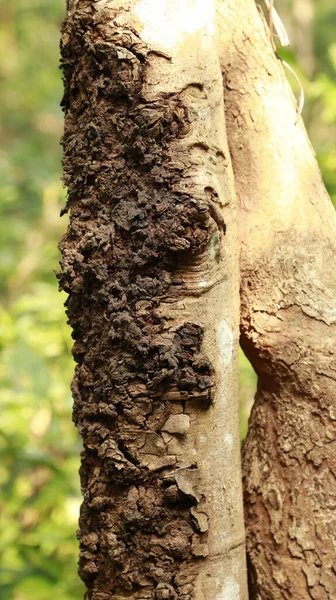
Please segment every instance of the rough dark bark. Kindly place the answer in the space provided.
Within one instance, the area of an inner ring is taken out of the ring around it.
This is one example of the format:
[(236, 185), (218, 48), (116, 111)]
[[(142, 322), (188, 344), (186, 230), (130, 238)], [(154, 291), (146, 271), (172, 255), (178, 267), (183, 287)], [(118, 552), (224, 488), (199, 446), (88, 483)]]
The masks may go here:
[(172, 60), (167, 49), (147, 44), (134, 2), (69, 1), (62, 39), (62, 62), (65, 84), (64, 180), (69, 192), (66, 210), (70, 211), (70, 226), (60, 245), (62, 253), (60, 285), (69, 295), (66, 305), (75, 343), (72, 351), (77, 364), (73, 385), (74, 419), (83, 440), (81, 475), (83, 498), (80, 519), (80, 574), (92, 600), (131, 598), (230, 600), (246, 597), (244, 581), (244, 548), (240, 488), (236, 390), (237, 362), (238, 268), (233, 196), (225, 138), (218, 58), (207, 68), (208, 35), (195, 30), (189, 43), (196, 53), (179, 65), (179, 55)]
[(296, 107), (280, 62), (273, 52), (267, 27), (252, 0), (218, 2), (222, 39), (222, 64), (226, 97), (227, 130), (239, 205), (239, 221), (241, 245), (241, 343), (258, 374), (258, 389), (243, 455), (248, 558), (251, 579), (250, 600), (331, 600), (336, 598), (335, 500), (336, 496), (335, 426), (336, 362), (335, 352), (336, 330), (335, 290), (336, 226), (335, 213), (324, 187), (314, 155), (301, 120), (296, 124)]

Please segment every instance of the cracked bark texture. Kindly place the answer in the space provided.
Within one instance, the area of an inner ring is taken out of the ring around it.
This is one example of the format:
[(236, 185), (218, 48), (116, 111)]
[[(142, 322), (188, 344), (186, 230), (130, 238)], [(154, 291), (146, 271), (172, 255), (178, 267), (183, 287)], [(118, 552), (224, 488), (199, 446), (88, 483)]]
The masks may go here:
[(336, 440), (336, 367), (335, 346), (336, 236), (335, 213), (322, 182), (314, 154), (301, 121), (296, 125), (296, 106), (281, 64), (272, 51), (268, 28), (252, 0), (221, 0), (217, 4), (221, 35), (221, 59), (224, 81), (227, 128), (239, 207), (239, 232), (241, 243), (241, 344), (258, 374), (258, 388), (243, 453), (243, 469), (251, 600), (334, 600), (336, 596)]
[(80, 546), (79, 570), (90, 600), (152, 599), (247, 600), (238, 431), (237, 364), (239, 283), (235, 200), (225, 130), (220, 66), (216, 49), (213, 4), (199, 1), (69, 0), (62, 35), (62, 65), (65, 83), (64, 178), (68, 191), (69, 228), (60, 245), (62, 253), (60, 285), (68, 294), (66, 305), (74, 340), (73, 354), (77, 364), (73, 385), (74, 419), (83, 440), (81, 479), (83, 497), (78, 534)]

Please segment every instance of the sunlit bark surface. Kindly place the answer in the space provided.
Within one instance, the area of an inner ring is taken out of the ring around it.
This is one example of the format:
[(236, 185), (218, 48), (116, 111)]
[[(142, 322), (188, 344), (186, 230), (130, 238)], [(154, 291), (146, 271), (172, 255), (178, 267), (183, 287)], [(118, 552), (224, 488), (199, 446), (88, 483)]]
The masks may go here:
[(252, 0), (218, 1), (218, 12), (221, 29), (221, 58), (224, 80), (227, 128), (239, 205), (239, 223), (241, 246), (241, 343), (259, 376), (258, 391), (250, 422), (248, 437), (244, 447), (243, 465), (251, 600), (332, 600), (336, 598), (336, 560), (335, 543), (336, 521), (336, 356), (336, 309), (335, 302), (336, 280), (336, 231), (334, 210), (323, 185), (314, 154), (301, 121), (296, 125), (296, 106), (280, 62), (273, 53), (268, 30)]
[(67, 311), (75, 341), (73, 352), (77, 365), (73, 383), (74, 419), (83, 439), (81, 477), (83, 496), (79, 528), (80, 572), (92, 600), (124, 599), (246, 600), (245, 559), (239, 450), (237, 388), (238, 306), (238, 249), (232, 176), (226, 141), (221, 73), (216, 48), (214, 10), (211, 2), (179, 0), (68, 1), (67, 16), (63, 27), (62, 58), (65, 86), (64, 178), (69, 191), (70, 226), (62, 242), (61, 287), (68, 292)]

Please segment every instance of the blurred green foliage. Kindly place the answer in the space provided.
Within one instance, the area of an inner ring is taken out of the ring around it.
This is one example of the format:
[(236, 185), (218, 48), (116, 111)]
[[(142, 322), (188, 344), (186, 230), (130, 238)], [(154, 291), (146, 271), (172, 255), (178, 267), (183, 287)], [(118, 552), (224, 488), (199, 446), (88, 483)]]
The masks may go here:
[[(308, 4), (312, 3), (314, 10), (314, 16), (311, 33), (313, 54), (312, 59), (313, 71), (309, 76), (291, 48), (278, 48), (279, 55), (290, 63), (298, 75), (304, 88), (305, 96), (305, 104), (303, 112), (304, 121), (315, 150), (325, 184), (333, 202), (336, 207), (336, 69), (336, 5), (335, 0), (306, 0)], [(291, 15), (287, 14), (280, 0), (274, 1), (287, 25), (291, 20)], [(298, 95), (297, 86), (291, 75), (286, 72), (296, 94)], [(302, 23), (305, 24), (307, 15), (302, 14)], [(295, 0), (287, 0), (290, 6), (295, 4)], [(295, 27), (290, 33), (295, 37)], [(287, 8), (287, 13), (291, 11)]]
[[(0, 539), (0, 600), (46, 600), (50, 595), (56, 600), (75, 600), (83, 597), (83, 588), (77, 576), (77, 544), (75, 535), (80, 497), (78, 474), (80, 443), (71, 421), (71, 403), (70, 384), (73, 368), (70, 352), (71, 338), (64, 314), (62, 294), (58, 294), (54, 270), (58, 268), (57, 244), (66, 226), (66, 220), (58, 217), (65, 198), (61, 183), (61, 153), (59, 142), (62, 130), (62, 116), (59, 105), (62, 94), (61, 74), (58, 69), (59, 49), (59, 31), (64, 9), (63, 0), (0, 0), (0, 110), (1, 114), (0, 187), (0, 350), (1, 354), (0, 381), (1, 428), (0, 435), (1, 534)], [(306, 91), (306, 119), (330, 194), (336, 202), (336, 151), (335, 147), (336, 115), (336, 10), (333, 0), (320, 0), (317, 7), (316, 26), (316, 74), (310, 82), (301, 71)], [(241, 379), (241, 436), (246, 434), (248, 412), (257, 380), (247, 360), (242, 356)]]
[(83, 588), (77, 576), (77, 551), (76, 532), (80, 495), (78, 475), (78, 465), (81, 446), (71, 420), (71, 403), (70, 385), (73, 369), (70, 332), (65, 320), (62, 295), (57, 293), (57, 283), (53, 270), (58, 268), (57, 243), (67, 223), (58, 216), (66, 196), (61, 183), (61, 150), (59, 142), (62, 131), (62, 116), (59, 106), (62, 90), (61, 74), (58, 68), (60, 27), (64, 9), (62, 0), (17, 0), (10, 2), (0, 2), (0, 109), (1, 113), (0, 188), (0, 294), (0, 350), (1, 354), (0, 381), (1, 428), (0, 435), (0, 500), (1, 522), (0, 551), (0, 600), (46, 600), (49, 596), (59, 600), (72, 600), (83, 597)]

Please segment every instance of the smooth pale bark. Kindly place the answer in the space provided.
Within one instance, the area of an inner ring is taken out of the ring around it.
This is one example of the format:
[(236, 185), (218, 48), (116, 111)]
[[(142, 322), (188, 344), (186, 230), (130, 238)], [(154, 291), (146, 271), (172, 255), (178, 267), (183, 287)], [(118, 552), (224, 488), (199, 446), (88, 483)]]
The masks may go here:
[(237, 365), (239, 284), (235, 200), (224, 122), (223, 92), (215, 35), (215, 12), (211, 2), (179, 0), (69, 1), (62, 39), (62, 58), (65, 86), (64, 178), (69, 191), (70, 227), (60, 246), (63, 254), (60, 284), (69, 294), (67, 310), (75, 341), (73, 353), (78, 364), (73, 384), (75, 421), (83, 440), (81, 475), (83, 498), (80, 520), (80, 573), (92, 600), (122, 599), (247, 600), (238, 428)]
[(331, 600), (336, 598), (336, 559), (335, 542), (336, 520), (336, 359), (335, 355), (336, 339), (336, 235), (335, 212), (324, 187), (315, 157), (301, 120), (296, 126), (296, 106), (281, 64), (274, 54), (270, 43), (268, 29), (253, 0), (220, 0), (217, 6), (221, 32), (221, 59), (224, 81), (227, 129), (239, 206), (239, 223), (241, 246), (241, 344), (259, 376), (258, 390), (243, 454), (243, 466), (251, 599), (266, 600)]

